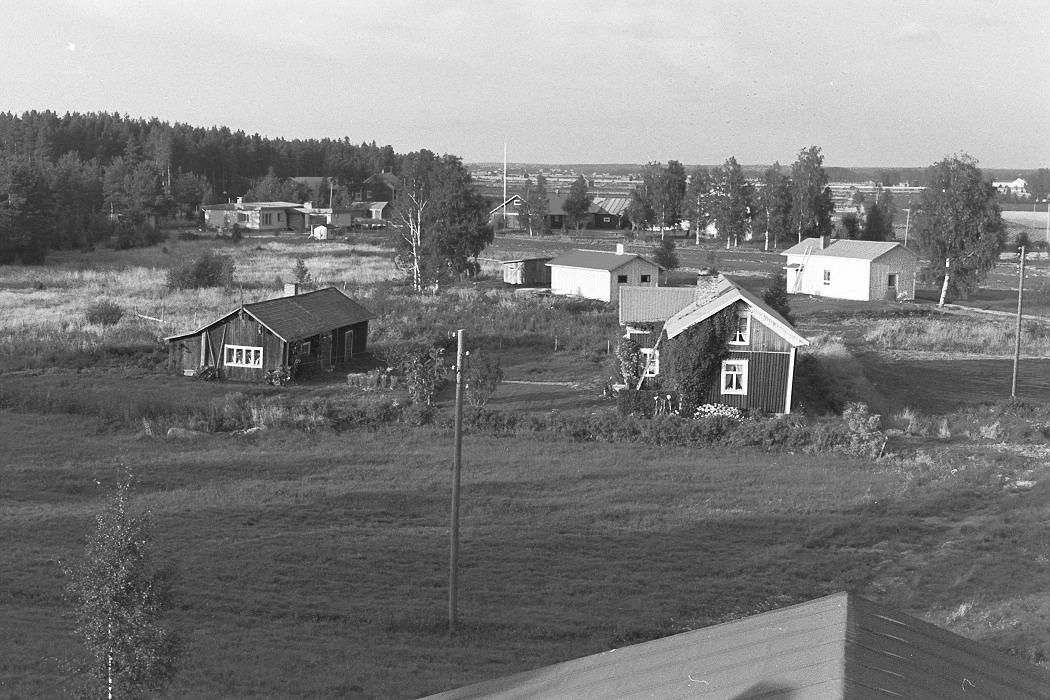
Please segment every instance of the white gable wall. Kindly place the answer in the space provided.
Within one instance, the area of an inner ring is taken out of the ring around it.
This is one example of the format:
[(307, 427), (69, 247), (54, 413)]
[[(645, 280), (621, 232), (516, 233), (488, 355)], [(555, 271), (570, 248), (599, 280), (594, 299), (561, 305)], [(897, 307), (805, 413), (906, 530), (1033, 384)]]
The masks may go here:
[[(914, 299), (917, 269), (917, 262), (915, 256), (900, 248), (896, 248), (885, 255), (872, 262), (870, 273), (870, 300), (877, 300)], [(887, 284), (891, 274), (897, 274), (896, 294), (890, 294)]]
[[(640, 258), (635, 258), (629, 263), (613, 271), (560, 266), (551, 266), (551, 290), (553, 294), (579, 296), (609, 302), (619, 299), (619, 288), (621, 284), (635, 286), (657, 286), (659, 268), (655, 264)], [(617, 282), (620, 275), (626, 276), (626, 282)], [(642, 281), (643, 274), (650, 276), (647, 282)]]
[[(868, 300), (870, 281), (869, 260), (848, 258), (835, 258), (827, 256), (811, 255), (805, 264), (801, 288), (795, 290), (796, 276), (799, 270), (789, 268), (787, 281), (789, 293), (797, 293), (836, 298), (858, 300)], [(803, 256), (788, 256), (788, 264), (801, 264)], [(825, 284), (825, 271), (830, 272), (828, 282)]]

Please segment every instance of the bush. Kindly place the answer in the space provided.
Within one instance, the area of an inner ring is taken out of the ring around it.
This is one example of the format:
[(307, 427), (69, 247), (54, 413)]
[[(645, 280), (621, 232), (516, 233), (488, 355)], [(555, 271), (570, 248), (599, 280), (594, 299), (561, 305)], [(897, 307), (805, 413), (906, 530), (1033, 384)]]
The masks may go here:
[(118, 323), (124, 314), (124, 309), (119, 305), (114, 302), (108, 300), (102, 299), (90, 305), (85, 313), (86, 321), (91, 324), (95, 324), (104, 326), (115, 325)]
[(232, 287), (235, 264), (232, 257), (215, 253), (209, 250), (204, 252), (194, 260), (185, 262), (170, 269), (167, 276), (167, 285), (170, 290), (185, 289), (194, 289), (212, 287)]

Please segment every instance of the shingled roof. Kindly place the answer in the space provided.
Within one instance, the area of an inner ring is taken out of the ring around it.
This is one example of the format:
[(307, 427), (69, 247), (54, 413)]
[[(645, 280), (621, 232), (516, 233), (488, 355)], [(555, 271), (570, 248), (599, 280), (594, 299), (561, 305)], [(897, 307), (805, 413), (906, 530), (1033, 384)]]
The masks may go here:
[(375, 315), (334, 287), (329, 287), (311, 292), (247, 304), (193, 332), (169, 337), (169, 341), (190, 337), (221, 323), (242, 311), (252, 316), (282, 340), (290, 342), (312, 337), (324, 332), (374, 319)]
[(999, 652), (981, 644), (851, 594), (843, 593), (734, 621), (610, 651), (431, 696), (429, 700), (516, 700), (520, 698), (547, 698), (641, 700), (650, 698), (709, 700), (760, 698), (767, 700), (873, 700), (877, 698), (908, 698), (930, 700), (1046, 700), (1050, 686), (1050, 671)]

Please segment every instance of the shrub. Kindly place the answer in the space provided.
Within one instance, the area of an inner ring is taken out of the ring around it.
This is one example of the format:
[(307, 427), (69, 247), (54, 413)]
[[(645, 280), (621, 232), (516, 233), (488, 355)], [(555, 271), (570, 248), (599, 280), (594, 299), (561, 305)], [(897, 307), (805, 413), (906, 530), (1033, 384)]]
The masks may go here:
[(102, 299), (90, 305), (85, 313), (86, 321), (91, 324), (95, 324), (105, 326), (116, 325), (124, 315), (124, 309), (116, 303), (106, 299)]
[(167, 285), (170, 290), (183, 289), (194, 289), (212, 287), (232, 287), (235, 264), (232, 257), (215, 253), (209, 250), (204, 252), (194, 260), (185, 262), (170, 269), (167, 276)]
[(494, 359), (487, 355), (476, 352), (466, 361), (465, 389), (467, 402), (473, 408), (477, 409), (484, 408), (489, 398), (496, 390), (503, 379), (504, 374), (498, 358)]

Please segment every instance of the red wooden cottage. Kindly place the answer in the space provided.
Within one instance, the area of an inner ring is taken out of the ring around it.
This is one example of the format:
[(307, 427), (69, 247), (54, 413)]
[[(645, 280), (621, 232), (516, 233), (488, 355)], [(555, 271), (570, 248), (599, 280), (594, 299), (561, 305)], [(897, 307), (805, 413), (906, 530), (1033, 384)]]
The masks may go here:
[(516, 700), (520, 699), (627, 700), (677, 699), (712, 700), (877, 700), (900, 698), (931, 700), (1046, 700), (1050, 686), (1049, 670), (846, 592), (733, 621), (524, 672), (429, 696), (429, 700)]
[(797, 348), (808, 345), (808, 341), (799, 335), (788, 321), (757, 297), (730, 280), (720, 276), (714, 281), (700, 279), (706, 283), (694, 290), (695, 300), (681, 308), (664, 322), (662, 330), (656, 337), (639, 332), (631, 323), (641, 320), (647, 306), (644, 299), (633, 299), (627, 311), (629, 320), (625, 323), (623, 311), (620, 319), (627, 327), (628, 336), (638, 341), (645, 359), (643, 375), (650, 386), (658, 384), (660, 372), (660, 351), (690, 328), (706, 321), (724, 310), (731, 308), (736, 314), (736, 329), (728, 341), (728, 353), (714, 382), (708, 388), (703, 403), (720, 404), (748, 410), (775, 413), (789, 413), (791, 407), (794, 370)]
[(304, 294), (292, 294), (279, 298), (244, 305), (193, 332), (167, 338), (169, 349), (169, 367), (177, 374), (194, 375), (202, 369), (216, 368), (221, 378), (243, 380), (265, 380), (268, 372), (295, 364), (316, 366), (325, 369), (366, 351), (368, 322), (376, 316), (333, 286)]

